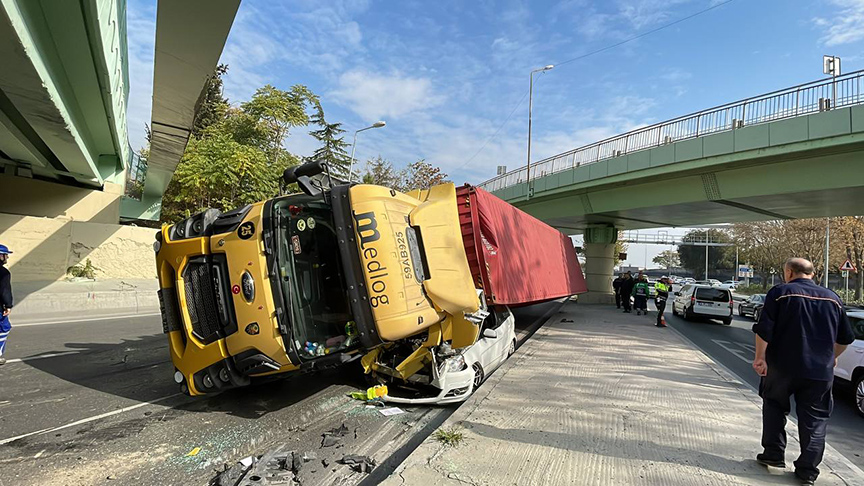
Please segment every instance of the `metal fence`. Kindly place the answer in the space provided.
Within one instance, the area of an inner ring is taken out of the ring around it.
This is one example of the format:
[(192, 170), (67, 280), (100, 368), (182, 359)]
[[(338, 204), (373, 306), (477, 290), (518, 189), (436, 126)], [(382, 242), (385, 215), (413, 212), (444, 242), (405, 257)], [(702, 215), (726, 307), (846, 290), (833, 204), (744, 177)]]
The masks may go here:
[[(638, 129), (532, 163), (530, 167), (530, 180), (554, 173), (594, 163), (602, 160), (668, 144), (743, 127), (864, 103), (862, 92), (864, 81), (864, 70), (833, 78), (819, 80), (713, 108)], [(529, 181), (527, 168), (523, 167), (491, 179), (478, 185), (490, 192)]]
[(143, 159), (138, 152), (135, 151), (129, 146), (130, 159), (127, 170), (126, 178), (125, 195), (132, 199), (141, 200), (147, 171), (147, 161)]

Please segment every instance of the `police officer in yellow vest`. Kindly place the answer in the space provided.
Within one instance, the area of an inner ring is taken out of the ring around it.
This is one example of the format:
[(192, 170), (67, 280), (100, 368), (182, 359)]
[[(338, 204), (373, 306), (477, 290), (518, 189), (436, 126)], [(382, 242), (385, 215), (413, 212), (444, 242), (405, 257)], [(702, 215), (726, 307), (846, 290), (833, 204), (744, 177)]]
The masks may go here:
[(661, 327), (666, 327), (664, 315), (667, 300), (672, 289), (670, 280), (666, 277), (662, 277), (655, 285), (656, 294), (655, 301), (657, 309), (657, 319), (656, 326)]

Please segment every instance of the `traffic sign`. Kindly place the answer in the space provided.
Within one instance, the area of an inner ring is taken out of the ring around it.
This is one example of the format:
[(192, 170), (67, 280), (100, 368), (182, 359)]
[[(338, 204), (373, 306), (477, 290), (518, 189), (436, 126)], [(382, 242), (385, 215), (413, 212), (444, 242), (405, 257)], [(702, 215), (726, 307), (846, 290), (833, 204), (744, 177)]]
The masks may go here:
[(751, 278), (755, 275), (753, 269), (750, 265), (744, 264), (739, 264), (738, 269), (738, 277)]
[(847, 259), (840, 268), (841, 271), (850, 271), (858, 273), (857, 272), (857, 271), (853, 265), (850, 260)]

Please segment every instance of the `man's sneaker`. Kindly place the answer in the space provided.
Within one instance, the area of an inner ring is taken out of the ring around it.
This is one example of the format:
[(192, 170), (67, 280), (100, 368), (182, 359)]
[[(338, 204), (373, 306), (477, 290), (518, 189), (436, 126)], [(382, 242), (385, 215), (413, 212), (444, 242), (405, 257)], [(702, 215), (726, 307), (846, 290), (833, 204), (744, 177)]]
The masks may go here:
[(0, 365), (3, 365), (7, 363), (5, 362), (7, 362), (5, 358), (1, 357), (0, 358)]
[(802, 485), (814, 485), (815, 483), (816, 478), (811, 476), (805, 476), (799, 475), (798, 471), (796, 471), (795, 474), (796, 477)]
[(767, 467), (786, 468), (785, 460), (779, 460), (767, 458), (764, 454), (757, 454), (756, 459), (757, 463)]

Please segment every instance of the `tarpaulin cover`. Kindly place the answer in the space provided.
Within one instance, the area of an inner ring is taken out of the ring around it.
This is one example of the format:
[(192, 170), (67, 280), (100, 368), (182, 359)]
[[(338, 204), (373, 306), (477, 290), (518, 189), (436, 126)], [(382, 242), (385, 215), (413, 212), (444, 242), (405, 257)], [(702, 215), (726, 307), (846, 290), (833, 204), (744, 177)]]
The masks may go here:
[(475, 284), (484, 289), (489, 303), (516, 306), (540, 302), (587, 292), (586, 285), (574, 247), (569, 237), (504, 201), (479, 188), (466, 185), (457, 189), (457, 197), (463, 240)]

